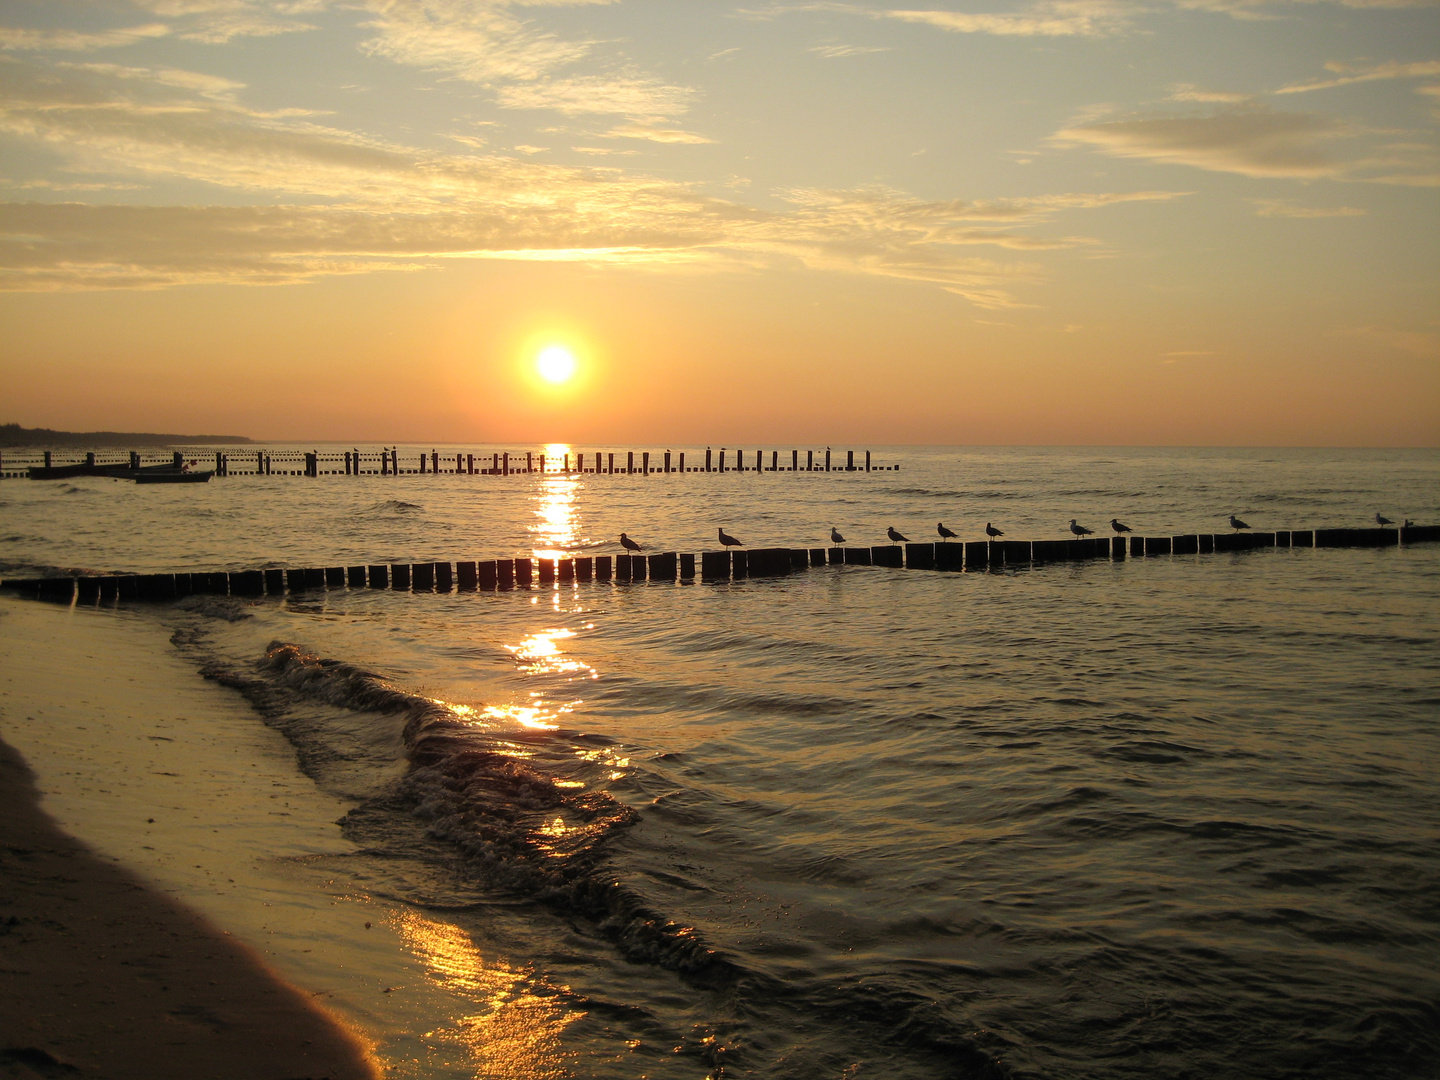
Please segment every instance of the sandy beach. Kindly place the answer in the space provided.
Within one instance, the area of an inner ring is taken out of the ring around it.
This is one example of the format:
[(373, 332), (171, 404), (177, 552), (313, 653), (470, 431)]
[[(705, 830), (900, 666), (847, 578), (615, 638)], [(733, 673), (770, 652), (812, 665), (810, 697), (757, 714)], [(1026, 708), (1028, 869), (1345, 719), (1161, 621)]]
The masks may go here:
[[(317, 988), (293, 986), (239, 935), (167, 893), (190, 892), (162, 869), (165, 862), (215, 877), (196, 847), (207, 846), (234, 868), (227, 881), (234, 911), (244, 910), (257, 881), (245, 871), (248, 853), (199, 819), (208, 800), (214, 817), (253, 835), (253, 801), (215, 799), (228, 785), (211, 776), (190, 782), (145, 755), (164, 752), (179, 735), (156, 735), (156, 724), (183, 722), (197, 704), (185, 694), (220, 695), (152, 644), (161, 629), (114, 613), (79, 613), (9, 600), (0, 616), (0, 647), (7, 659), (0, 690), (0, 852), (0, 1076), (83, 1076), (114, 1078), (363, 1078), (380, 1075), (367, 1045), (318, 1002)], [(153, 862), (139, 871), (116, 851), (149, 851)], [(305, 795), (302, 777), (292, 790), (279, 789), (286, 805)], [(333, 806), (309, 806), (310, 816), (324, 819)], [(194, 738), (185, 749), (192, 773), (196, 763)], [(277, 838), (252, 835), (251, 840), (265, 846)], [(219, 765), (225, 750), (211, 741)], [(207, 905), (223, 917), (227, 904)]]

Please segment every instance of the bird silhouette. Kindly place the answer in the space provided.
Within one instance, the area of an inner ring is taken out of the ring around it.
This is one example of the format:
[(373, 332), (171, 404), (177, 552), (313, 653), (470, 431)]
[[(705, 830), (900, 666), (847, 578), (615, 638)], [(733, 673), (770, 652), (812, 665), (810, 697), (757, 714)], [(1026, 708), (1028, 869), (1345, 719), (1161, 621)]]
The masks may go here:
[(1235, 530), (1250, 529), (1249, 525), (1232, 514), (1229, 518), (1229, 525)]
[(904, 542), (909, 542), (907, 537), (900, 533), (892, 527), (887, 527), (887, 536), (893, 543)]
[(937, 523), (937, 531), (943, 542), (947, 542), (950, 538), (954, 538), (958, 535), (944, 526), (943, 523)]
[(1415, 527), (1413, 522), (1406, 517), (1403, 522), (1402, 528), (1409, 529)]
[(985, 527), (985, 531), (988, 537), (993, 538), (999, 537), (1004, 535), (1003, 531), (994, 527), (991, 523), (987, 522)]
[(1111, 527), (1116, 534), (1121, 534), (1133, 531), (1129, 527), (1120, 522), (1116, 519), (1112, 518), (1110, 522)]
[(723, 528), (718, 528), (718, 540), (724, 547), (737, 546), (744, 546), (743, 542), (736, 538), (726, 533)]
[(832, 544), (839, 545), (845, 543), (845, 539), (841, 533), (833, 526), (830, 532), (830, 537)]
[(1393, 520), (1383, 517), (1378, 511), (1375, 515), (1375, 521), (1377, 525), (1385, 526), (1394, 524)]
[(1070, 519), (1069, 524), (1069, 529), (1072, 534), (1077, 537), (1082, 537), (1087, 535), (1091, 535), (1093, 531), (1076, 523), (1076, 519)]
[(620, 544), (627, 550), (637, 552), (643, 550), (639, 543), (628, 537), (628, 535), (622, 532), (620, 535)]

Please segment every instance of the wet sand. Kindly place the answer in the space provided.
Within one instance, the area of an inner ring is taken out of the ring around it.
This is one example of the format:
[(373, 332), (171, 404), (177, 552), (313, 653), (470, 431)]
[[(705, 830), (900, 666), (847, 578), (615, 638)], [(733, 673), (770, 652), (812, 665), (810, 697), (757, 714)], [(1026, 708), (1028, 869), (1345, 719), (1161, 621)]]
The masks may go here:
[(278, 979), (244, 946), (60, 831), (40, 807), (33, 776), (14, 748), (0, 742), (0, 1076), (159, 1078), (368, 1078), (378, 1076), (363, 1045), (312, 1003), (306, 994)]

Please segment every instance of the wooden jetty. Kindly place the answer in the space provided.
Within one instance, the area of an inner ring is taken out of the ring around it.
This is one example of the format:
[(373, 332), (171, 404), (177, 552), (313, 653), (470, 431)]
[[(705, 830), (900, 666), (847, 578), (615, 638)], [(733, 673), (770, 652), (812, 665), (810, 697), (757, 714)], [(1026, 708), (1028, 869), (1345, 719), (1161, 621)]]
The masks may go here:
[(752, 548), (687, 553), (667, 552), (539, 559), (527, 557), (451, 562), (428, 562), (306, 568), (6, 579), (0, 588), (63, 603), (93, 604), (120, 601), (168, 601), (191, 595), (275, 596), (327, 589), (380, 589), (418, 593), (483, 592), (535, 588), (566, 588), (595, 583), (711, 583), (776, 577), (828, 566), (864, 566), (939, 572), (997, 572), (1077, 560), (1118, 560), (1249, 552), (1263, 549), (1393, 547), (1440, 540), (1440, 525), (1400, 528), (1342, 528), (1151, 537), (1124, 536), (1050, 540), (888, 544), (874, 547)]
[[(269, 476), (314, 478), (334, 476), (450, 476), (481, 477), (562, 476), (640, 476), (741, 473), (862, 473), (899, 471), (900, 465), (875, 463), (871, 450), (845, 450), (843, 460), (830, 450), (800, 450), (709, 448), (687, 461), (687, 452), (586, 450), (556, 456), (534, 451), (519, 452), (430, 451), (401, 453), (399, 449), (327, 451), (247, 449), (241, 452), (213, 451), (215, 478)], [(131, 450), (125, 459), (113, 454), (103, 459), (95, 451), (79, 452), (76, 460), (57, 461), (55, 452), (46, 449), (40, 456), (10, 453), (0, 458), (0, 478), (59, 479), (81, 475), (117, 476), (161, 463), (179, 469), (187, 454), (175, 450), (167, 457), (150, 460)], [(209, 464), (212, 455), (207, 451), (191, 458)]]

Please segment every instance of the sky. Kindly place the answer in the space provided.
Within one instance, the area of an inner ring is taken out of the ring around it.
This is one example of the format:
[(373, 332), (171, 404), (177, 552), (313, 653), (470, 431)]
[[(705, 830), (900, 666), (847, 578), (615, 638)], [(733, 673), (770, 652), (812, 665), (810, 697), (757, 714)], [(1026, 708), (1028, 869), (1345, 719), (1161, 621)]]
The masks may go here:
[[(515, 442), (1436, 446), (1440, 438), (1440, 5), (1422, 0), (1028, 0), (754, 3), (600, 0), (0, 0), (0, 421), (55, 428), (235, 433), (261, 439), (489, 443)], [(557, 385), (537, 375), (535, 356), (557, 346), (575, 356), (575, 376)]]

